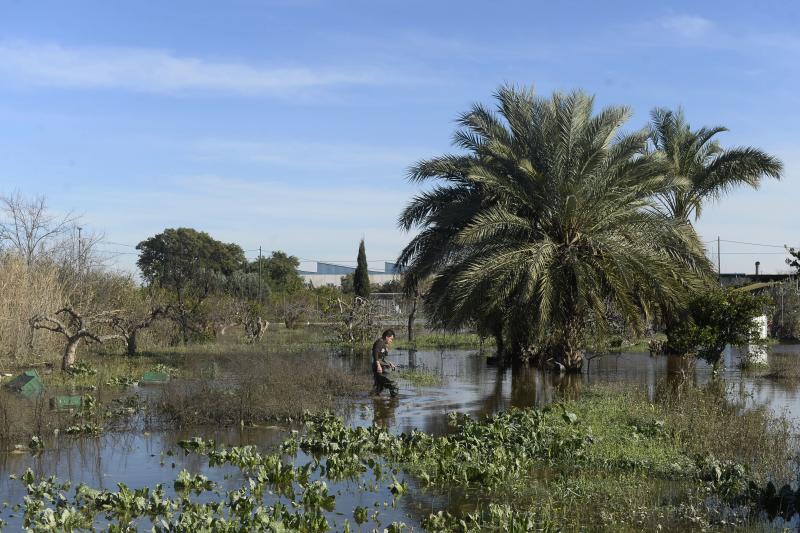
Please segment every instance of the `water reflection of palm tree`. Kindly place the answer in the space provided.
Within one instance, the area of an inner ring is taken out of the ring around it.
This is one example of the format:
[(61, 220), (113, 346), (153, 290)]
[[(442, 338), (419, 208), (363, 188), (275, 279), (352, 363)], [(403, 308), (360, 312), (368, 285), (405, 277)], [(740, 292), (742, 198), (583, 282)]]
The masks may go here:
[(683, 385), (689, 377), (694, 377), (694, 359), (686, 356), (668, 355), (667, 358), (667, 375), (666, 377), (667, 383), (672, 391)]
[(562, 373), (553, 375), (553, 386), (560, 396), (566, 399), (576, 399), (581, 393), (583, 386), (583, 375), (576, 373)]
[(537, 405), (538, 396), (537, 391), (537, 386), (541, 377), (541, 372), (537, 369), (527, 365), (516, 365), (512, 370), (511, 395), (511, 405), (515, 407), (524, 408), (532, 407)]
[(504, 407), (505, 403), (503, 400), (503, 386), (505, 378), (506, 369), (502, 367), (497, 367), (495, 377), (494, 385), (491, 393), (483, 398), (480, 409), (476, 413), (477, 416), (483, 416), (490, 415), (498, 411)]

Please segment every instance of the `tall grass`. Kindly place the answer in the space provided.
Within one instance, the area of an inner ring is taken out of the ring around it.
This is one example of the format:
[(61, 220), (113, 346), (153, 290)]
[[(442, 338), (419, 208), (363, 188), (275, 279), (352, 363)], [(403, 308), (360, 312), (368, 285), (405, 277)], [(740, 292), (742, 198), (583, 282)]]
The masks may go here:
[(46, 355), (58, 353), (63, 346), (60, 338), (48, 332), (32, 332), (28, 320), (36, 314), (45, 314), (54, 310), (64, 302), (64, 296), (56, 268), (48, 264), (41, 264), (30, 266), (24, 261), (14, 256), (0, 254), (0, 359), (10, 358), (16, 361), (30, 361)]

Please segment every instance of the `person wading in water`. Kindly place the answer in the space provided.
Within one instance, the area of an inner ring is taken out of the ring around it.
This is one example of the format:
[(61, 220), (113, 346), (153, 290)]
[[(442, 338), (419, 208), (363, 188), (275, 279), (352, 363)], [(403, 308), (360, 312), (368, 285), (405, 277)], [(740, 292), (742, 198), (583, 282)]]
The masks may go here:
[(393, 342), (396, 333), (391, 329), (384, 331), (380, 339), (375, 341), (372, 348), (372, 356), (373, 360), (372, 367), (374, 379), (375, 393), (379, 395), (385, 388), (389, 389), (391, 398), (397, 396), (398, 392), (398, 388), (395, 382), (387, 376), (388, 368), (395, 369), (394, 363), (386, 361), (385, 358), (388, 354), (388, 350)]

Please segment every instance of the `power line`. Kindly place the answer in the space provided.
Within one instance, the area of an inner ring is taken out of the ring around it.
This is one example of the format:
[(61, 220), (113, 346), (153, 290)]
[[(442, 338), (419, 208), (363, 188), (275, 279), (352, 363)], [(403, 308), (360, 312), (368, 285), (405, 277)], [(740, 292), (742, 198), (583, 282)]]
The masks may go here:
[(740, 241), (721, 239), (719, 239), (723, 242), (740, 244), (747, 245), (764, 247), (781, 248), (785, 248), (785, 245), (777, 245), (758, 243), (753, 243)]
[(136, 245), (134, 245), (122, 243), (111, 241), (104, 240), (100, 241), (100, 244), (106, 244), (125, 247), (136, 248)]
[(785, 253), (779, 252), (721, 252), (721, 255), (753, 255), (757, 256), (768, 255), (786, 255)]

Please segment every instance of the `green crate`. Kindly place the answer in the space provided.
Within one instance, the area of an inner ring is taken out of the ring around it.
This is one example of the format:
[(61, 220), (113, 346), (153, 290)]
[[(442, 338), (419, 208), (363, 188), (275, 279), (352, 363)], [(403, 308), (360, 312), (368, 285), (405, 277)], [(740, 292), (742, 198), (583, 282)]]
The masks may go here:
[(72, 410), (79, 409), (82, 405), (82, 396), (55, 396), (50, 399), (50, 408), (54, 410)]
[(154, 372), (144, 372), (140, 385), (160, 384), (164, 384), (168, 382), (170, 378), (169, 374), (161, 372)]
[(7, 384), (6, 387), (30, 399), (32, 399), (40, 395), (44, 390), (44, 385), (36, 370), (28, 370), (16, 377)]

